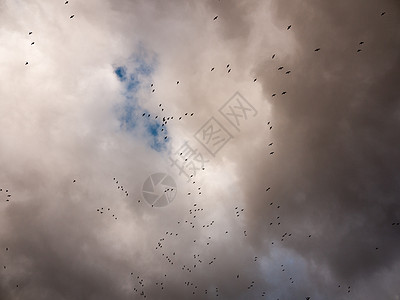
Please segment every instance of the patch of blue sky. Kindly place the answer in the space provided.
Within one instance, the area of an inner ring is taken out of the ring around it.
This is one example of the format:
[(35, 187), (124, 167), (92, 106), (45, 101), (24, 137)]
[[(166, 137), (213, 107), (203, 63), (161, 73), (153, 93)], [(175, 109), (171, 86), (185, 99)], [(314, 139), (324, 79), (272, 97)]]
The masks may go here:
[[(124, 92), (125, 100), (120, 109), (119, 119), (121, 123), (121, 129), (129, 131), (135, 131), (140, 130), (139, 128), (145, 128), (145, 139), (149, 141), (149, 146), (156, 151), (160, 152), (166, 149), (166, 144), (169, 140), (164, 140), (164, 134), (167, 135), (167, 130), (166, 126), (162, 126), (160, 121), (155, 119), (150, 112), (139, 106), (137, 99), (137, 94), (144, 84), (150, 82), (151, 76), (154, 72), (156, 63), (155, 56), (150, 57), (149, 53), (142, 47), (139, 47), (138, 51), (127, 61), (126, 65), (121, 65), (114, 68), (114, 72), (125, 88)], [(165, 131), (160, 131), (162, 127)], [(144, 112), (146, 116), (142, 116)], [(149, 113), (151, 116), (147, 117)], [(137, 126), (140, 124), (144, 126)]]
[(119, 119), (121, 123), (120, 127), (126, 129), (124, 130), (130, 131), (134, 129), (136, 127), (137, 123), (137, 118), (136, 113), (135, 115), (136, 110), (133, 105), (126, 103), (125, 102), (123, 108), (122, 106), (122, 111)]
[(126, 67), (122, 66), (115, 68), (115, 70), (114, 71), (120, 81), (122, 81), (122, 82), (126, 80)]
[(127, 87), (126, 85), (127, 92), (137, 92), (140, 87), (140, 82), (138, 76), (135, 74), (129, 74), (129, 80), (127, 80)]
[(135, 62), (137, 63), (137, 67), (135, 69), (136, 73), (140, 74), (144, 76), (151, 76), (154, 70), (154, 66), (145, 62), (139, 58), (136, 58)]
[[(147, 131), (151, 134), (153, 138), (151, 140), (150, 144), (151, 148), (152, 148), (157, 151), (160, 152), (166, 149), (166, 143), (169, 141), (164, 139), (164, 135), (161, 135), (161, 128), (162, 126), (159, 121), (153, 120), (149, 121), (151, 122), (146, 122), (146, 127)], [(166, 134), (165, 135), (167, 135), (167, 130), (165, 126), (164, 127), (164, 131), (162, 132)]]

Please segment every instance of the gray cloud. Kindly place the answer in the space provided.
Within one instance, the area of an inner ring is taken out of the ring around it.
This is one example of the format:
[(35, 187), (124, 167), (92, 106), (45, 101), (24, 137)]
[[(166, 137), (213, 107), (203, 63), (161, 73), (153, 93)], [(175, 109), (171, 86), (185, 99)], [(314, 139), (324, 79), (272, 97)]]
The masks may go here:
[[(3, 267), (0, 283), (0, 299), (139, 299), (143, 289), (148, 299), (215, 299), (257, 299), (265, 292), (267, 299), (387, 299), (398, 299), (399, 226), (391, 224), (399, 221), (399, 158), (398, 154), (399, 94), (396, 85), (399, 79), (399, 5), (394, 1), (375, 2), (371, 1), (299, 2), (209, 1), (205, 3), (174, 1), (120, 1), (63, 4), (44, 1), (31, 3), (0, 1), (3, 44), (0, 48), (1, 110), (0, 185), (0, 263)], [(192, 136), (211, 116), (217, 118), (235, 137), (214, 157), (207, 155), (207, 168), (188, 183), (169, 159), (186, 139), (203, 154), (207, 152)], [(151, 208), (140, 195), (143, 181), (154, 172), (169, 172), (177, 182), (178, 196), (169, 206), (159, 209)], [(248, 118), (237, 132), (219, 113), (218, 108), (238, 90), (258, 110), (257, 116)], [(158, 152), (150, 147), (151, 138), (141, 113), (145, 111), (154, 116), (175, 116), (167, 125), (169, 140), (164, 151)], [(134, 91), (127, 91), (114, 72), (116, 66), (124, 66), (139, 82)], [(133, 130), (120, 123), (126, 106), (132, 105)], [(143, 59), (155, 69), (150, 75), (134, 74)], [(196, 115), (178, 120), (186, 111)], [(8, 203), (5, 188), (13, 195)], [(121, 190), (121, 184), (129, 193), (128, 198)], [(149, 84), (154, 83), (155, 93), (151, 92)], [(233, 71), (227, 74), (227, 63)]]

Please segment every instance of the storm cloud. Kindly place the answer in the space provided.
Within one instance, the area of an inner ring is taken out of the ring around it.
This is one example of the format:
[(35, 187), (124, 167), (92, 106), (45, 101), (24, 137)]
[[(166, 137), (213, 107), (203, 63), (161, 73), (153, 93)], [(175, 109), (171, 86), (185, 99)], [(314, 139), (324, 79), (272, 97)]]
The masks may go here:
[[(0, 153), (0, 299), (8, 299), (229, 299), (399, 299), (400, 193), (400, 96), (398, 85), (400, 78), (400, 4), (396, 1), (315, 1), (126, 1), (5, 1), (0, 1), (0, 134), (1, 140)], [(171, 203), (163, 207), (151, 207), (142, 191), (144, 182), (153, 173), (168, 173), (176, 183), (176, 195)], [(224, 146), (214, 152), (200, 142), (206, 122), (217, 122), (226, 133)], [(197, 171), (180, 168), (185, 162), (182, 147), (186, 141), (205, 163)], [(232, 123), (221, 113), (237, 91), (249, 110), (236, 109)]]

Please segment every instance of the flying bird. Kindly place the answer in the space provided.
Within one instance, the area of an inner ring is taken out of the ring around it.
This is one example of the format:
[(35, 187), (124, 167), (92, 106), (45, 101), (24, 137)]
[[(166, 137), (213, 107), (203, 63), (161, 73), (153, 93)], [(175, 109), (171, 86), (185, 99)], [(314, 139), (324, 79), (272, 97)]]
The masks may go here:
[(320, 48), (317, 48), (314, 50), (315, 52), (320, 51)]
[(252, 81), (255, 82), (256, 82), (257, 78), (256, 78)]
[(212, 72), (214, 69), (214, 67), (212, 67), (211, 70)]
[(33, 33), (31, 32), (27, 33), (30, 35)]
[(292, 25), (289, 25), (287, 28), (288, 31), (290, 29)]
[(71, 19), (75, 16), (73, 15), (71, 15), (70, 18)]
[(219, 17), (217, 16), (219, 15), (215, 16), (213, 20), (215, 20)]
[(275, 92), (273, 95), (272, 93), (272, 97), (276, 96)]
[(282, 70), (283, 68), (283, 66), (282, 66), (278, 68), (278, 70)]
[(387, 12), (382, 12), (381, 15), (382, 16)]
[(32, 42), (31, 45), (34, 45), (35, 43), (36, 42)]
[(274, 59), (275, 55), (274, 53), (272, 56), (272, 59)]

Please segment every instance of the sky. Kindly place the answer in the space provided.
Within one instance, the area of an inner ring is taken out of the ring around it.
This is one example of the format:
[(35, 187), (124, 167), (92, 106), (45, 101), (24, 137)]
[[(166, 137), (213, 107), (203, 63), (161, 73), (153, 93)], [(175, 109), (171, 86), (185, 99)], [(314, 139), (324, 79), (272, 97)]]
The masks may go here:
[(280, 299), (400, 299), (400, 172), (400, 91), (400, 3), (395, 0), (262, 0), (232, 1), (224, 0), (184, 1), (104, 0), (98, 1), (0, 0), (0, 300), (145, 299)]

